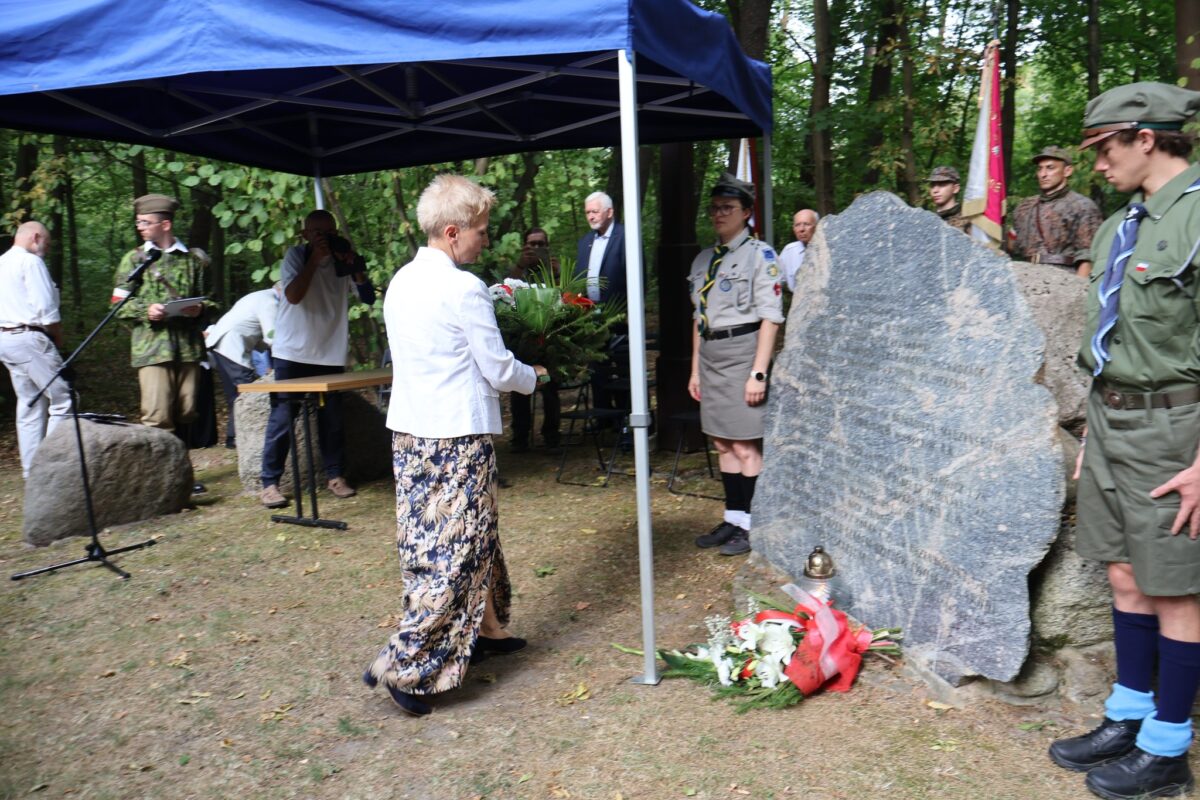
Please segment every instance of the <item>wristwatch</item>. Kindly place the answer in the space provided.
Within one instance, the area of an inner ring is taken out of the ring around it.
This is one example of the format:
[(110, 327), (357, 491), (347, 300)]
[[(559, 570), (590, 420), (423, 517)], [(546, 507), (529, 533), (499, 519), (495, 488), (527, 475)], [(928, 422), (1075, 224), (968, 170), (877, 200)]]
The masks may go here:
[(759, 382), (766, 382), (767, 376), (764, 372), (756, 371), (752, 371), (750, 376), (754, 379)]

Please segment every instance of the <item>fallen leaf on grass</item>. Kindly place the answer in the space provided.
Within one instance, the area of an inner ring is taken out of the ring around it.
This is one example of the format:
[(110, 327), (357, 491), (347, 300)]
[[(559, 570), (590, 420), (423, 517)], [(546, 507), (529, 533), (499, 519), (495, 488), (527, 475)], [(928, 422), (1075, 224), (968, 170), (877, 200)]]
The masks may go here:
[(246, 692), (242, 691), (231, 697), (230, 699), (235, 700), (243, 698)]
[(582, 611), (587, 610), (591, 606), (590, 602), (581, 602), (576, 603), (574, 607), (576, 611)]
[(526, 773), (520, 776), (517, 781), (518, 784), (522, 784), (528, 781), (532, 778), (532, 774)]
[(112, 677), (116, 675), (116, 670), (109, 669), (102, 673), (97, 676), (101, 678), (105, 678)]
[(150, 764), (143, 765), (139, 765), (135, 763), (131, 763), (126, 765), (128, 769), (135, 771), (145, 772), (153, 770), (154, 766)]
[(539, 578), (548, 576), (554, 574), (556, 570), (555, 566), (547, 565), (547, 566), (534, 567), (535, 576)]
[(952, 739), (936, 739), (934, 744), (929, 748), (932, 750), (946, 752), (953, 752), (957, 749), (958, 743)]
[(161, 620), (161, 614), (150, 614), (146, 619), (147, 622), (156, 622)]
[(267, 610), (268, 615), (273, 615), (277, 613), (278, 609), (274, 607), (268, 609), (268, 612)]
[(570, 792), (565, 788), (561, 786), (555, 785), (550, 788), (551, 797), (558, 798), (570, 798), (571, 796)]
[(588, 528), (581, 528), (579, 532), (586, 534), (594, 534), (598, 533), (598, 529)]
[(269, 689), (260, 695), (260, 700), (264, 700), (269, 698), (273, 690)]
[(288, 712), (295, 706), (292, 704), (283, 704), (261, 715), (261, 721), (276, 721), (281, 720), (288, 716)]
[(228, 633), (232, 637), (235, 644), (247, 644), (256, 643), (260, 640), (256, 635), (249, 633), (237, 631), (232, 631)]
[(34, 786), (29, 789), (30, 794), (46, 789), (50, 785), (42, 783), (44, 784), (39, 784)]
[(321, 568), (320, 562), (316, 562), (313, 566), (305, 568), (303, 571), (303, 575), (309, 575), (318, 572)]
[(220, 746), (224, 748), (228, 748), (232, 747), (234, 743), (232, 739), (226, 738), (221, 740)]
[(559, 705), (571, 705), (579, 701), (590, 699), (590, 689), (581, 681), (574, 689), (563, 694), (559, 699)]
[(934, 710), (941, 711), (949, 710), (953, 709), (953, 706), (939, 701), (930, 700), (926, 701), (926, 705)]
[(180, 668), (184, 667), (189, 663), (190, 655), (190, 651), (181, 651), (166, 662), (167, 666)]
[(1039, 731), (1041, 730), (1051, 723), (1047, 720), (1042, 720), (1042, 721), (1022, 723), (1017, 726), (1021, 731)]
[(678, 593), (674, 599), (679, 600), (686, 599), (687, 596), (686, 593)]

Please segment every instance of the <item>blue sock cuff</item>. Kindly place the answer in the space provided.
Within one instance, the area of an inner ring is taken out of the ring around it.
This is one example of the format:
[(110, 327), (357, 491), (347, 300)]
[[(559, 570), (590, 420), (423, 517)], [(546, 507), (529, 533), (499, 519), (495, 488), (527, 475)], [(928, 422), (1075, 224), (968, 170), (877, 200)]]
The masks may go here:
[(1144, 720), (1136, 741), (1137, 747), (1153, 755), (1170, 757), (1182, 755), (1188, 751), (1193, 737), (1192, 724), (1190, 720), (1178, 723), (1164, 722), (1157, 719), (1154, 713)]
[(1105, 715), (1110, 719), (1118, 721), (1142, 719), (1146, 718), (1155, 711), (1154, 692), (1139, 692), (1128, 688), (1119, 683), (1114, 683), (1110, 694), (1105, 703)]
[(1200, 667), (1200, 643), (1182, 641), (1169, 638), (1160, 634), (1158, 640), (1158, 647), (1160, 660), (1169, 660), (1177, 664), (1188, 667)]

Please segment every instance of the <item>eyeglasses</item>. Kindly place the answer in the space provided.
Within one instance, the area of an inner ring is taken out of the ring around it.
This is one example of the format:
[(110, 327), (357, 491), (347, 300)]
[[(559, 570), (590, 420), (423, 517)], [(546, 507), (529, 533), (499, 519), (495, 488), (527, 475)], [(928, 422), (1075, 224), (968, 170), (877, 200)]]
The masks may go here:
[(137, 219), (135, 222), (135, 228), (140, 229), (161, 224), (162, 221), (158, 220), (149, 220)]
[(707, 210), (710, 216), (727, 216), (742, 208), (740, 205), (732, 204), (724, 204), (720, 205), (710, 205)]

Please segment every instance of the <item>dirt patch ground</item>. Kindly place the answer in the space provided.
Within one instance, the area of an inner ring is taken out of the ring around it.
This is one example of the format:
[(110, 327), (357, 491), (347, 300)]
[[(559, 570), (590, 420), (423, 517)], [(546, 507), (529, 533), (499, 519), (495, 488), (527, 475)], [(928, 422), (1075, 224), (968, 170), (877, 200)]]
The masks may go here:
[[(501, 531), (516, 593), (512, 630), (532, 641), (526, 652), (478, 664), (461, 690), (437, 698), (434, 715), (415, 721), (360, 683), (360, 674), (388, 637), (401, 579), (395, 562), (392, 486), (369, 484), (348, 502), (322, 496), (323, 514), (350, 522), (346, 533), (274, 524), (254, 499), (240, 494), (232, 451), (195, 451), (193, 460), (210, 490), (195, 509), (105, 534), (109, 548), (156, 536), (158, 545), (119, 557), (134, 578), (126, 583), (93, 564), (2, 586), (0, 590), (0, 797), (151, 798), (812, 798), (1081, 798), (1082, 777), (1051, 766), (1044, 753), (1050, 738), (1095, 723), (1076, 708), (1016, 708), (989, 702), (961, 711), (928, 706), (924, 689), (880, 661), (871, 661), (851, 694), (817, 696), (788, 711), (741, 714), (690, 682), (666, 681), (654, 688), (630, 684), (642, 661), (612, 649), (611, 642), (641, 647), (633, 481), (618, 477), (611, 488), (562, 486), (553, 481), (554, 458), (543, 450), (511, 457), (501, 443), (502, 472), (513, 484), (501, 494)], [(658, 643), (673, 646), (701, 640), (705, 615), (732, 611), (731, 583), (743, 560), (696, 549), (690, 540), (718, 520), (719, 503), (670, 495), (658, 479), (653, 490)], [(20, 543), (22, 478), (10, 458), (0, 469), (0, 564), (7, 574), (84, 555), (81, 538), (34, 551)], [(670, 457), (655, 456), (656, 467), (669, 470)]]

